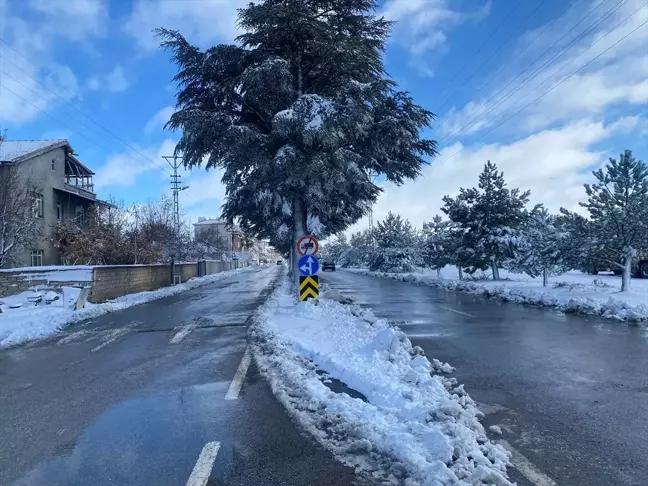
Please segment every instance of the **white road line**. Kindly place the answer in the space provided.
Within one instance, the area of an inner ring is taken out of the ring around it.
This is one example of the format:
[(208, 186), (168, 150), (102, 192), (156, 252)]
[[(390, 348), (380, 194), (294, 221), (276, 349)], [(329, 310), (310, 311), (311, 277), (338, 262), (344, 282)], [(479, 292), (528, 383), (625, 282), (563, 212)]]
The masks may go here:
[(190, 476), (185, 486), (205, 486), (207, 483), (212, 470), (215, 459), (220, 448), (220, 442), (207, 442), (203, 448)]
[(476, 316), (471, 314), (460, 311), (441, 305), (436, 305), (439, 307), (446, 310), (469, 317), (476, 317)]
[(511, 464), (532, 483), (537, 486), (557, 486), (557, 483), (543, 473), (530, 461), (505, 440), (496, 441), (511, 453)]
[(129, 329), (118, 329), (109, 333), (109, 338), (91, 350), (91, 352), (96, 352), (112, 343), (129, 332)]
[(196, 323), (192, 323), (185, 326), (178, 331), (171, 339), (169, 343), (172, 344), (177, 344), (181, 342), (184, 338), (185, 337), (196, 328), (197, 324)]
[(233, 400), (237, 399), (240, 391), (248, 369), (251, 359), (251, 354), (248, 346), (245, 351), (245, 352), (236, 372), (234, 377), (230, 385), (225, 397), (226, 400)]

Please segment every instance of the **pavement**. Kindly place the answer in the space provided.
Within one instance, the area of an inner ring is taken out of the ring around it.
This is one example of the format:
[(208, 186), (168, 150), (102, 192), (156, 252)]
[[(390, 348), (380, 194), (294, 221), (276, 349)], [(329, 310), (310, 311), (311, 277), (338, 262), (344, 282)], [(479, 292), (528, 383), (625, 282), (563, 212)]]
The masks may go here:
[(557, 485), (596, 486), (624, 485), (645, 486), (648, 482), (648, 336), (647, 330), (595, 318), (561, 314), (555, 311), (508, 303), (500, 303), (477, 296), (379, 278), (339, 271), (322, 273), (321, 280), (401, 328), (415, 345), (421, 346), (429, 358), (437, 358), (456, 367), (455, 376), (485, 413), (484, 426), (499, 425), (504, 434), (489, 433), (493, 440), (499, 441), (513, 453), (511, 476), (520, 485), (553, 486)]
[(0, 350), (0, 485), (203, 485), (341, 485), (358, 484), (352, 469), (343, 466), (292, 422), (250, 360), (246, 340), (249, 317), (262, 304), (283, 267), (272, 267), (239, 274), (186, 292), (73, 325), (53, 337), (16, 348)]

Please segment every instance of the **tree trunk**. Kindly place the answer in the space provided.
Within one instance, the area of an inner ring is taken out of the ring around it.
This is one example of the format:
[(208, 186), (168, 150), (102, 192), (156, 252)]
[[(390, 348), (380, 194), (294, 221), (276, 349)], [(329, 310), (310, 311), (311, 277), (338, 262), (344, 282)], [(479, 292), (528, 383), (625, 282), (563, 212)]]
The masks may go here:
[(624, 264), (622, 278), (622, 283), (621, 292), (629, 291), (631, 288), (631, 279), (632, 261), (632, 257), (628, 256), (624, 256)]
[(548, 270), (545, 268), (544, 268), (542, 273), (543, 279), (543, 287), (547, 287), (548, 281)]
[(293, 220), (294, 224), (293, 229), (293, 248), (292, 250), (294, 257), (291, 263), (295, 283), (298, 285), (299, 281), (299, 273), (297, 270), (297, 263), (299, 256), (296, 250), (296, 246), (299, 238), (305, 234), (305, 228), (304, 221), (306, 220), (305, 209), (302, 204), (302, 201), (297, 198), (293, 203)]
[(458, 270), (459, 278), (459, 280), (463, 280), (463, 274), (461, 266), (457, 266)]
[(442, 269), (438, 268), (436, 270), (437, 275), (437, 279), (440, 278), (441, 274), (441, 270)]
[(493, 278), (493, 280), (499, 280), (500, 278), (499, 273), (499, 269), (497, 263), (497, 262), (494, 258), (491, 262), (491, 266)]

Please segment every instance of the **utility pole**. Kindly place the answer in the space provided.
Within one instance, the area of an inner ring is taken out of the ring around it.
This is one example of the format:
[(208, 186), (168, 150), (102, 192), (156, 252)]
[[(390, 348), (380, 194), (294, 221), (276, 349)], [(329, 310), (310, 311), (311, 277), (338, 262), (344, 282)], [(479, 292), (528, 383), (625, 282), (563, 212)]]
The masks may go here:
[(182, 164), (182, 157), (175, 156), (162, 156), (173, 170), (171, 177), (171, 187), (173, 194), (173, 213), (175, 237), (176, 255), (179, 250), (180, 220), (179, 199), (179, 193), (184, 190), (188, 189), (189, 186), (182, 186), (181, 181), (181, 176), (178, 171)]

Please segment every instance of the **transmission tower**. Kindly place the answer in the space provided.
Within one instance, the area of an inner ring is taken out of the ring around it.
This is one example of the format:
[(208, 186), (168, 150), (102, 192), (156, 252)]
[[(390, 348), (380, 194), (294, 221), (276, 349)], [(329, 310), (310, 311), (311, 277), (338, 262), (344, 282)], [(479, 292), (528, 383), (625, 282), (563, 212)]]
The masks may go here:
[(188, 189), (189, 186), (182, 186), (181, 179), (182, 175), (178, 174), (178, 170), (182, 164), (182, 157), (174, 156), (162, 156), (173, 170), (171, 176), (171, 187), (173, 195), (173, 208), (174, 226), (176, 237), (176, 242), (180, 232), (180, 221), (179, 198), (179, 193), (184, 190)]

